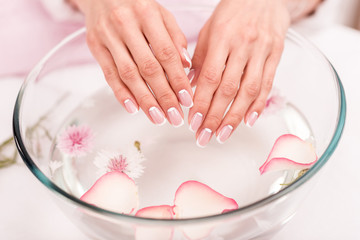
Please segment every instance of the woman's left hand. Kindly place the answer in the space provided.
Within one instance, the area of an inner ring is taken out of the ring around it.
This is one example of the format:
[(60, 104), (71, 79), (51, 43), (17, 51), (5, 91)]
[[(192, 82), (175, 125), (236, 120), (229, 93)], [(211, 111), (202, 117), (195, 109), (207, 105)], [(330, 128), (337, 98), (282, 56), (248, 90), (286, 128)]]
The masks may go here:
[[(217, 7), (214, 12), (201, 31), (193, 58), (193, 69), (194, 79), (191, 85), (197, 85), (194, 97), (194, 105), (189, 113), (190, 129), (196, 132), (198, 146), (205, 146), (210, 140), (214, 132), (220, 144), (226, 141), (243, 119), (248, 126), (252, 126), (265, 107), (266, 101), (272, 86), (273, 80), (283, 49), (285, 36), (290, 23), (290, 16), (283, 0), (222, 0)], [(225, 113), (230, 103), (232, 103), (227, 113)]]

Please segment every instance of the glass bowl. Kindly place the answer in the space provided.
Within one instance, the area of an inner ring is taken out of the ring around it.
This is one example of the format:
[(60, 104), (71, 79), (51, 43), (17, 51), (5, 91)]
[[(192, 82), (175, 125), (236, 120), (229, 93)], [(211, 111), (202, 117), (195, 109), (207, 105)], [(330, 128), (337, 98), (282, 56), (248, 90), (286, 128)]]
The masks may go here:
[[(85, 29), (81, 29), (65, 39), (41, 60), (29, 74), (20, 91), (16, 102), (13, 119), (14, 137), (21, 156), (30, 170), (50, 191), (61, 209), (85, 234), (94, 239), (268, 239), (290, 220), (316, 181), (319, 171), (329, 159), (338, 144), (344, 127), (346, 108), (344, 90), (335, 69), (319, 50), (292, 30), (288, 31), (283, 55), (275, 77), (273, 96), (280, 97), (282, 102), (266, 110), (252, 129), (240, 126), (226, 144), (221, 145), (212, 140), (207, 148), (201, 149), (196, 146), (194, 136), (185, 126), (176, 129), (167, 124), (161, 127), (155, 126), (141, 112), (131, 117), (116, 100), (106, 83), (101, 70), (87, 48), (85, 37)], [(82, 201), (80, 197), (97, 179), (97, 168), (93, 161), (102, 149), (116, 149), (124, 152), (134, 147), (135, 142), (140, 144), (142, 153), (147, 160), (143, 162), (145, 169), (143, 175), (136, 180), (139, 187), (140, 207), (172, 203), (176, 188), (184, 181), (193, 180), (203, 182), (223, 194), (236, 200), (239, 205), (238, 209), (220, 214), (182, 219), (165, 219), (143, 218), (110, 211)], [(293, 170), (278, 171), (260, 175), (259, 168), (266, 158), (277, 137), (288, 133), (293, 134), (310, 143), (315, 147), (318, 160), (306, 173), (297, 178), (299, 171)], [(84, 125), (92, 129), (95, 141), (92, 150), (88, 155), (75, 158), (62, 154), (58, 147), (59, 137), (70, 125)], [(194, 50), (196, 36), (189, 31), (189, 50)], [(186, 10), (174, 7), (177, 18)], [(203, 17), (210, 13), (207, 8)]]

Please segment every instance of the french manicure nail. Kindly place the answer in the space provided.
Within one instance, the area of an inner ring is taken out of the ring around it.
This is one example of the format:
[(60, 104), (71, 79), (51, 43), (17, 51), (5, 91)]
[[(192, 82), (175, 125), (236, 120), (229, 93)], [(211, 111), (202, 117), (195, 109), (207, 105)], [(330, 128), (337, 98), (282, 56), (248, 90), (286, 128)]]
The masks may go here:
[(184, 123), (184, 121), (178, 110), (174, 107), (172, 107), (167, 110), (169, 111), (167, 111), (170, 122), (174, 127), (179, 127), (183, 125)]
[(178, 95), (181, 105), (187, 108), (191, 108), (193, 105), (192, 97), (191, 96), (187, 90), (184, 89), (179, 91)]
[(128, 113), (133, 114), (137, 113), (138, 112), (138, 108), (136, 106), (133, 102), (132, 100), (128, 99), (127, 98), (124, 102), (125, 108), (126, 109)]
[(160, 126), (164, 124), (165, 124), (166, 120), (163, 114), (157, 107), (154, 106), (149, 109), (149, 113), (152, 119), (155, 123), (156, 125)]
[(189, 80), (190, 84), (192, 82), (195, 76), (195, 70), (193, 69), (191, 69), (188, 74), (187, 76)]
[(229, 138), (233, 130), (233, 127), (231, 125), (227, 125), (223, 127), (220, 132), (218, 136), (217, 137), (217, 141), (222, 144)]
[(202, 148), (206, 146), (209, 141), (210, 141), (212, 132), (210, 129), (206, 128), (202, 130), (197, 139), (197, 145)]
[(195, 114), (192, 119), (190, 123), (189, 129), (193, 132), (196, 132), (201, 125), (203, 117), (203, 115), (199, 112)]
[(183, 48), (183, 54), (187, 63), (188, 63), (188, 66), (186, 66), (190, 69), (192, 67), (192, 63), (190, 55), (187, 50), (188, 49)]
[(251, 127), (253, 126), (258, 118), (258, 114), (257, 112), (253, 112), (253, 114), (252, 112), (248, 118), (246, 125), (246, 126)]

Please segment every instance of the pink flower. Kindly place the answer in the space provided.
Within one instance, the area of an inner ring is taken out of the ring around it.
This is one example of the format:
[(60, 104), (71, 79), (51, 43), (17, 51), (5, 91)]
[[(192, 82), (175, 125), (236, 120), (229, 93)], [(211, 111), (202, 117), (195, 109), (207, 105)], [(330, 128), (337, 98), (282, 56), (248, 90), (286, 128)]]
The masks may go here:
[(58, 149), (64, 153), (69, 155), (72, 157), (80, 157), (91, 151), (93, 138), (93, 134), (91, 128), (87, 126), (79, 126), (73, 125), (71, 126), (70, 126), (59, 136), (58, 141)]

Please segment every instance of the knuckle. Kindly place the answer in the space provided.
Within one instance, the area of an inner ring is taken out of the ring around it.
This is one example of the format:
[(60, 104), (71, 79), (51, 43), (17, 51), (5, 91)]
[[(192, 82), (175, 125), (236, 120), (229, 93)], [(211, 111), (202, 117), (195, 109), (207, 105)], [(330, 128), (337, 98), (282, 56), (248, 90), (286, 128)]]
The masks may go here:
[(96, 34), (92, 31), (90, 32), (88, 32), (86, 36), (86, 41), (89, 47), (92, 47), (98, 44), (98, 39)]
[(256, 105), (259, 110), (258, 113), (259, 113), (265, 108), (266, 104), (266, 100), (264, 99), (258, 99)]
[(267, 34), (263, 34), (262, 38), (261, 39), (262, 45), (266, 47), (267, 48), (271, 46), (272, 46), (273, 42), (273, 40), (271, 36)]
[(232, 112), (233, 113), (229, 114), (228, 119), (228, 121), (234, 124), (232, 126), (234, 127), (238, 125), (242, 120), (244, 116), (242, 116), (244, 115), (238, 112)]
[(149, 94), (143, 94), (145, 95), (138, 96), (136, 100), (137, 100), (137, 101), (141, 107), (142, 109), (146, 109), (147, 108), (143, 106), (148, 106), (149, 104), (153, 102), (153, 96)]
[(206, 113), (208, 108), (209, 108), (210, 103), (208, 101), (201, 99), (197, 99), (195, 100), (194, 101), (194, 106), (196, 106), (199, 112)]
[(247, 27), (245, 32), (242, 37), (244, 42), (249, 44), (253, 43), (258, 39), (258, 35), (259, 35), (257, 30), (253, 27)]
[(169, 79), (174, 90), (181, 89), (179, 88), (183, 89), (186, 88), (185, 81), (186, 83), (186, 76), (183, 76), (179, 73), (178, 73), (173, 76), (169, 77)]
[(170, 91), (164, 91), (162, 92), (156, 96), (157, 100), (162, 104), (163, 104), (167, 105), (173, 102), (174, 98), (174, 96), (172, 92)]
[(254, 98), (258, 95), (260, 89), (260, 85), (256, 82), (249, 82), (251, 83), (247, 83), (244, 87), (245, 92), (249, 97)]
[(158, 74), (159, 72), (159, 63), (152, 59), (146, 59), (142, 64), (140, 68), (141, 73), (144, 78), (152, 78)]
[(274, 79), (273, 76), (269, 76), (265, 78), (264, 77), (264, 82), (263, 84), (264, 90), (269, 91), (272, 89)]
[(131, 64), (127, 64), (129, 65), (124, 65), (119, 69), (119, 73), (122, 80), (126, 82), (135, 80), (137, 76), (137, 68)]
[(281, 53), (283, 51), (284, 47), (284, 40), (282, 39), (278, 39), (274, 41), (273, 50), (274, 52)]
[(233, 81), (229, 81), (224, 83), (220, 86), (219, 90), (222, 96), (229, 98), (230, 97), (234, 97), (236, 95), (238, 88), (237, 84)]
[(113, 92), (116, 98), (121, 102), (123, 102), (122, 100), (124, 97), (125, 96), (125, 92), (123, 88), (121, 87), (119, 87), (115, 89), (114, 88)]
[(218, 75), (215, 68), (213, 67), (209, 67), (205, 69), (203, 75), (204, 78), (206, 83), (212, 85), (218, 85), (219, 81), (218, 79)]
[(195, 52), (192, 59), (192, 62), (194, 66), (200, 66), (203, 58), (202, 56), (205, 54), (199, 52), (199, 50)]
[(211, 126), (214, 126), (215, 128), (221, 124), (222, 118), (220, 116), (211, 114), (212, 115), (208, 115), (206, 118), (207, 120), (207, 124)]
[(173, 47), (167, 46), (165, 47), (163, 47), (159, 52), (157, 56), (157, 59), (161, 62), (169, 63), (175, 61), (177, 59), (177, 55), (176, 51)]
[(148, 10), (152, 10), (153, 4), (152, 6), (151, 1), (147, 1), (141, 0), (139, 1), (135, 1), (135, 5), (134, 9), (136, 13), (137, 14), (141, 16), (143, 16), (143, 15), (148, 13), (149, 12), (153, 12)]
[(108, 65), (104, 66), (102, 68), (103, 73), (105, 78), (109, 83), (114, 81), (117, 77), (116, 69), (113, 68), (115, 67)]
[(126, 15), (125, 8), (115, 8), (113, 9), (112, 9), (109, 15), (110, 19), (115, 22), (116, 22), (117, 25), (122, 25), (124, 24), (126, 19), (127, 19)]
[(108, 20), (106, 18), (102, 17), (100, 17), (97, 21), (94, 29), (95, 29), (96, 32), (99, 36), (108, 35), (108, 25), (109, 27)]

